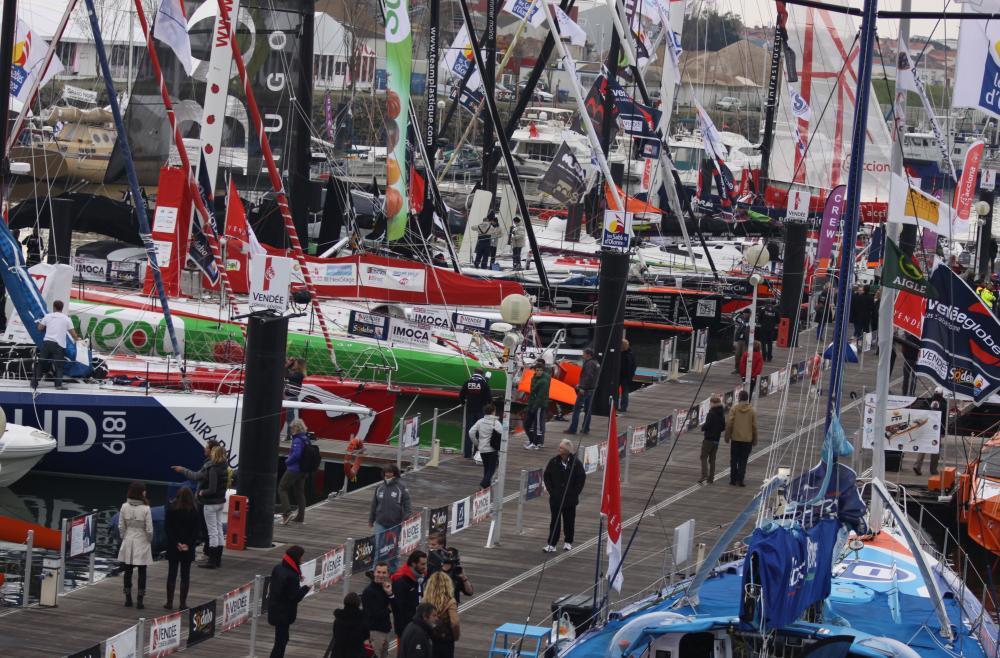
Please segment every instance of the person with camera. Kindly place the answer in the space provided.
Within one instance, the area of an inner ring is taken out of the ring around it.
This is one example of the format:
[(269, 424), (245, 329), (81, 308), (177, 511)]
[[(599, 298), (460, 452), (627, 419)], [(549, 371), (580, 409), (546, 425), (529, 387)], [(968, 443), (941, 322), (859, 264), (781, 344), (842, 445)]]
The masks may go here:
[(470, 580), (465, 574), (461, 563), (458, 549), (453, 547), (436, 549), (429, 555), (428, 564), (428, 576), (440, 571), (446, 573), (452, 580), (454, 587), (453, 591), (456, 602), (460, 603), (462, 593), (468, 596), (474, 595), (474, 590)]
[(483, 464), (483, 477), (479, 484), (480, 490), (490, 487), (499, 462), (500, 438), (502, 434), (502, 427), (495, 414), (496, 408), (492, 402), (483, 407), (484, 416), (469, 429), (469, 436), (477, 445)]
[(391, 615), (395, 613), (395, 599), (388, 564), (384, 562), (378, 562), (372, 573), (372, 580), (362, 592), (361, 598), (375, 658), (388, 658), (392, 629), (392, 619)]

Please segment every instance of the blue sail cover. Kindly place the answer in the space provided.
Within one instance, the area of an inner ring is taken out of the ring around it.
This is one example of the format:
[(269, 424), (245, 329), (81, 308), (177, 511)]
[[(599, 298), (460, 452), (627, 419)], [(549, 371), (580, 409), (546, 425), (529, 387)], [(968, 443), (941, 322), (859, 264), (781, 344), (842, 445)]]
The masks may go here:
[[(784, 628), (798, 619), (807, 608), (823, 600), (830, 594), (832, 575), (832, 557), (839, 526), (837, 519), (824, 519), (807, 530), (800, 527), (788, 528), (776, 525), (756, 529), (751, 537), (743, 571), (744, 597), (748, 585), (755, 580), (760, 584), (765, 628)], [(741, 609), (741, 620), (752, 624), (756, 606), (743, 605)]]

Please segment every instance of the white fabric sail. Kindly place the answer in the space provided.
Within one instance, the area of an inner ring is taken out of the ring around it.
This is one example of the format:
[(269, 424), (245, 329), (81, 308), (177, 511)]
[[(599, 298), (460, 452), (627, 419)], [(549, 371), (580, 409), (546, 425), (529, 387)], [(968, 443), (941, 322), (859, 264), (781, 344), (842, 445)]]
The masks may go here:
[[(857, 27), (853, 17), (817, 9), (789, 5), (787, 28), (790, 48), (795, 54), (795, 69), (798, 74), (798, 82), (779, 81), (780, 100), (776, 117), (769, 175), (773, 180), (797, 184), (828, 191), (848, 180), (857, 77), (856, 37)], [(862, 201), (889, 201), (891, 137), (873, 90), (870, 96), (861, 196)], [(796, 117), (788, 90), (789, 85), (799, 93), (811, 109), (811, 117), (807, 119)], [(795, 126), (809, 145), (804, 158), (795, 144)], [(787, 65), (781, 73), (784, 78)]]

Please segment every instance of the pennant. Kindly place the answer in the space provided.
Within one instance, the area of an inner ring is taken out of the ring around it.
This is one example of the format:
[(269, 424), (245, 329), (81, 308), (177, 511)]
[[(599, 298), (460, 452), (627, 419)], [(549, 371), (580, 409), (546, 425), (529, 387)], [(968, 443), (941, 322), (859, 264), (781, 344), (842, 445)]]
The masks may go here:
[(792, 112), (796, 118), (807, 121), (812, 118), (811, 109), (806, 100), (789, 83), (788, 88), (788, 93), (791, 100), (791, 108)]
[(188, 76), (192, 76), (194, 69), (194, 63), (191, 52), (191, 45), (182, 0), (161, 0), (154, 18), (153, 31), (154, 38), (167, 46), (172, 50)]
[(605, 468), (603, 492), (600, 513), (607, 519), (607, 531), (608, 579), (614, 578), (610, 585), (620, 593), (623, 583), (623, 575), (620, 567), (622, 558), (621, 533), (621, 506), (618, 438), (616, 412), (613, 404), (609, 421), (607, 459)]
[(544, 4), (544, 0), (506, 0), (503, 6), (502, 10), (516, 17), (521, 20), (525, 20), (531, 25), (535, 27), (541, 27), (546, 21)]
[(908, 184), (906, 180), (893, 172), (891, 179), (888, 221), (906, 224), (915, 224), (924, 228), (948, 235), (951, 227), (953, 212), (945, 203)]
[(586, 32), (575, 22), (557, 5), (553, 5), (554, 14), (558, 27), (561, 38), (568, 38), (571, 44), (576, 46), (583, 47), (586, 43)]
[[(32, 100), (27, 96), (33, 84), (35, 76), (39, 75), (49, 46), (45, 41), (35, 36), (25, 22), (19, 19), (16, 23), (16, 29), (11, 66), (10, 96), (24, 105)], [(63, 65), (57, 56), (53, 56), (39, 86), (41, 87), (58, 74), (63, 71)]]

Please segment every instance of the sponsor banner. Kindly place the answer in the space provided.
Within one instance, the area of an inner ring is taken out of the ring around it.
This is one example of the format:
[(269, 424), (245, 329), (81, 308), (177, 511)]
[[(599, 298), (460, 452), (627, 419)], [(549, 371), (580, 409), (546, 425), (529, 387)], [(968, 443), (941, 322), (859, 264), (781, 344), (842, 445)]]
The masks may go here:
[(777, 393), (781, 390), (781, 386), (780, 373), (776, 371), (771, 373), (768, 377), (769, 381), (769, 390), (771, 394)]
[(150, 658), (158, 658), (169, 655), (179, 650), (182, 644), (182, 634), (181, 630), (182, 612), (176, 612), (155, 618), (150, 621), (148, 644)]
[(565, 140), (558, 149), (538, 186), (539, 190), (551, 196), (563, 204), (570, 205), (578, 203), (586, 187), (586, 173)]
[(112, 637), (107, 638), (104, 643), (104, 658), (137, 658), (136, 643), (136, 626), (134, 625), (129, 628)]
[(13, 59), (11, 63), (9, 94), (25, 105), (32, 100), (28, 95), (36, 77), (41, 76), (40, 88), (64, 69), (58, 56), (53, 56), (47, 68), (43, 69), (49, 44), (31, 31), (28, 25), (23, 20), (17, 19), (15, 27), (15, 35), (13, 49)]
[(395, 526), (380, 533), (374, 560), (374, 562), (384, 561), (388, 562), (398, 557), (399, 553), (399, 534), (400, 530), (399, 526)]
[[(657, 444), (666, 443), (670, 441), (672, 430), (673, 432), (674, 416), (670, 415), (660, 420), (657, 425)], [(655, 444), (650, 447), (647, 434), (647, 449), (655, 447)]]
[(546, 22), (544, 0), (505, 0), (502, 10), (522, 20), (526, 20), (530, 24), (535, 27), (540, 27)]
[(420, 292), (425, 292), (426, 270), (415, 268), (404, 268), (361, 263), (360, 272), (360, 285), (389, 290)]
[(418, 446), (420, 440), (419, 435), (420, 415), (418, 415), (405, 419), (403, 423), (401, 441), (402, 447), (407, 448)]
[(420, 513), (413, 515), (402, 523), (400, 532), (399, 547), (400, 554), (407, 555), (411, 552), (419, 547), (422, 531), (422, 518)]
[[(762, 398), (767, 397), (770, 393), (770, 377), (759, 377), (757, 387), (756, 395)], [(730, 406), (733, 400), (732, 393), (730, 393), (726, 396), (729, 401), (728, 406)]]
[(388, 340), (395, 345), (401, 345), (422, 348), (428, 348), (430, 341), (430, 330), (425, 326), (400, 318), (389, 318)]
[(922, 228), (931, 230), (949, 237), (954, 214), (952, 209), (942, 201), (910, 185), (907, 180), (893, 173), (891, 178), (888, 221), (907, 224), (916, 224)]
[[(995, 20), (961, 20), (956, 68), (963, 73), (954, 77), (953, 107), (968, 107), (978, 109), (1000, 118), (1000, 65), (998, 55), (994, 50), (994, 46), (1000, 39), (1000, 25)], [(994, 3), (969, 3), (962, 6), (964, 11), (979, 12), (994, 12)]]
[(598, 470), (600, 463), (600, 445), (592, 445), (584, 448), (583, 466), (587, 474), (593, 473)]
[[(163, 315), (152, 315), (141, 310), (109, 306), (72, 303), (69, 308), (69, 314), (78, 335), (83, 339), (89, 339), (95, 351), (124, 353), (138, 355), (175, 356)], [(181, 351), (185, 350), (185, 325), (183, 319), (172, 315), (172, 321)]]
[(452, 320), (455, 331), (461, 333), (483, 333), (487, 331), (492, 324), (492, 320), (472, 315), (457, 312), (452, 315)]
[(154, 240), (155, 256), (157, 263), (157, 265), (170, 263), (173, 247), (173, 241)]
[(429, 513), (428, 544), (429, 550), (446, 547), (447, 541), (447, 535), (449, 524), (449, 505), (431, 509)]
[(83, 89), (78, 87), (66, 84), (63, 88), (62, 95), (63, 99), (91, 104), (97, 104), (98, 95), (96, 91)]
[(175, 231), (178, 212), (178, 208), (166, 206), (157, 206), (154, 214), (153, 233), (168, 233), (173, 234)]
[(598, 446), (598, 463), (601, 468), (605, 468), (607, 464), (608, 441), (602, 441)]
[(322, 565), (318, 585), (319, 589), (325, 589), (335, 584), (341, 580), (345, 573), (345, 547), (342, 545), (336, 547), (325, 553), (322, 557)]
[(357, 286), (357, 269), (356, 264), (352, 263), (322, 264), (324, 263), (309, 262), (308, 265), (313, 284), (319, 286), (334, 286), (353, 287)]
[(473, 90), (468, 87), (463, 87), (460, 92), (457, 86), (452, 86), (448, 97), (454, 101), (456, 94), (460, 94), (458, 104), (475, 117), (479, 118), (479, 109), (484, 101), (483, 91)]
[(604, 214), (604, 222), (602, 239), (601, 243), (604, 248), (628, 251), (632, 232), (632, 225), (633, 213), (617, 210), (606, 210)]
[(981, 404), (1000, 388), (1000, 323), (970, 287), (959, 277), (942, 263), (938, 262), (930, 278), (930, 283), (938, 298), (926, 300), (921, 347), (916, 369), (918, 374), (928, 378), (959, 396), (972, 399)]
[(457, 33), (451, 45), (444, 55), (443, 60), (448, 72), (461, 81), (470, 69), (472, 72), (465, 87), (478, 90), (481, 86), (481, 77), (475, 65), (471, 44), (466, 27), (463, 25)]
[(471, 503), (470, 498), (466, 498), (453, 502), (451, 506), (450, 525), (450, 532), (453, 534), (461, 531), (467, 528), (471, 524), (470, 513), (470, 507)]
[(478, 491), (471, 496), (471, 511), (472, 523), (477, 524), (486, 520), (491, 517), (492, 494), (492, 486)]
[(317, 588), (314, 588), (317, 582), (316, 574), (318, 566), (318, 559), (316, 558), (300, 564), (301, 578), (300, 580), (301, 584), (310, 588), (306, 595), (308, 597), (315, 593)]
[(452, 329), (452, 314), (446, 310), (442, 309), (425, 307), (414, 307), (411, 312), (410, 319), (415, 323), (441, 329)]
[(136, 285), (140, 283), (144, 275), (145, 263), (141, 261), (109, 261), (108, 281), (112, 283), (131, 284)]
[(921, 297), (928, 297), (934, 292), (929, 286), (927, 279), (914, 258), (902, 252), (891, 238), (886, 238), (886, 255), (882, 278), (883, 285), (892, 288), (905, 291)]
[(676, 410), (674, 415), (676, 419), (676, 426), (678, 435), (684, 432), (687, 428), (687, 410)]
[(985, 144), (982, 140), (976, 140), (968, 145), (964, 160), (964, 164), (958, 185), (955, 191), (954, 204), (956, 215), (953, 219), (952, 231), (956, 236), (966, 234), (970, 228), (968, 224), (976, 191), (976, 186), (980, 164), (983, 156)]
[(267, 255), (250, 259), (249, 304), (251, 310), (271, 310), (280, 314), (286, 312), (289, 302), (289, 289), (291, 284), (294, 261), (290, 258)]
[(609, 86), (617, 111), (617, 117), (625, 133), (634, 137), (660, 142), (655, 130), (660, 122), (661, 112), (636, 102), (622, 87), (612, 80)]
[(215, 623), (217, 611), (217, 600), (213, 599), (210, 601), (193, 607), (188, 610), (188, 631), (187, 646), (189, 647), (207, 639), (214, 637), (215, 633)]
[(407, 162), (406, 155), (408, 136), (412, 59), (412, 39), (407, 0), (388, 0), (384, 5), (387, 79), (385, 129), (387, 143), (385, 205), (386, 227), (386, 240), (393, 241), (402, 239), (406, 228), (408, 213)]
[(249, 619), (251, 612), (251, 604), (253, 583), (250, 582), (225, 594), (223, 598), (223, 615), (220, 627), (220, 632), (225, 632), (233, 629), (244, 623)]
[(364, 572), (370, 570), (375, 562), (376, 543), (374, 535), (355, 540), (352, 558), (352, 574)]
[(543, 469), (534, 469), (527, 472), (525, 500), (529, 500), (543, 496), (544, 491), (543, 478)]
[(77, 277), (86, 281), (96, 281), (103, 282), (107, 281), (108, 273), (108, 261), (105, 259), (101, 259), (82, 256), (74, 256), (71, 261)]
[(91, 553), (96, 549), (97, 521), (95, 514), (76, 516), (67, 523), (67, 535), (64, 539), (66, 543), (66, 557), (71, 558)]
[(786, 221), (807, 221), (809, 212), (810, 194), (807, 189), (799, 188), (791, 188), (787, 196)]
[(993, 191), (995, 188), (997, 171), (992, 169), (983, 169), (981, 174), (980, 187), (982, 190), (989, 191)]
[(926, 303), (924, 298), (904, 290), (900, 290), (895, 301), (893, 316), (893, 326), (911, 334), (919, 339), (922, 334), (924, 311)]
[(352, 310), (349, 317), (348, 334), (370, 338), (380, 341), (387, 341), (389, 334), (389, 317), (383, 315), (367, 313)]
[(880, 434), (884, 440), (878, 449), (892, 450), (908, 452), (937, 454), (940, 450), (941, 412), (937, 410), (911, 408), (918, 398), (909, 396), (889, 395), (884, 403), (886, 408), (885, 425), (881, 433), (875, 429), (876, 394), (866, 394), (865, 401), (863, 439), (863, 448), (872, 449), (876, 442), (876, 436)]
[(698, 413), (698, 424), (702, 426), (705, 422), (708, 413), (711, 407), (711, 402), (710, 398), (704, 400), (699, 404)]
[(639, 454), (645, 451), (646, 447), (646, 427), (641, 427), (639, 428), (634, 428), (632, 434), (629, 444), (632, 454)]
[(66, 658), (102, 658), (101, 648), (101, 644), (97, 642), (97, 644), (67, 656)]
[(824, 270), (829, 267), (834, 241), (839, 230), (844, 208), (846, 201), (846, 185), (840, 185), (833, 189), (826, 200), (823, 213), (816, 255), (819, 269)]

